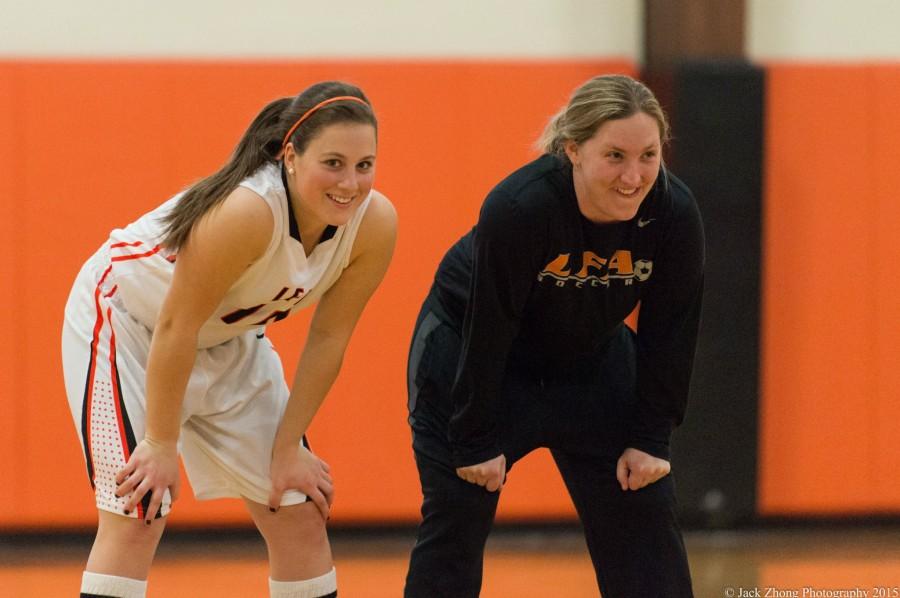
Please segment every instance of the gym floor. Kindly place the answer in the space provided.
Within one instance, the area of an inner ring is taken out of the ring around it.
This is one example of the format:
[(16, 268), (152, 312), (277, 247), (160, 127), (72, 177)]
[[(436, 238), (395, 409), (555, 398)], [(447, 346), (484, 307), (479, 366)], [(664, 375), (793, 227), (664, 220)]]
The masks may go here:
[[(687, 531), (685, 535), (697, 598), (725, 598), (761, 596), (900, 598), (900, 522), (843, 524), (796, 525), (737, 531)], [(597, 597), (594, 575), (580, 531), (571, 525), (498, 527), (488, 542), (482, 598)], [(225, 529), (218, 532), (167, 531), (150, 576), (148, 597), (242, 598), (267, 595), (267, 571), (265, 546), (252, 530)], [(88, 533), (47, 535), (36, 534), (0, 535), (0, 597), (75, 597), (92, 538)], [(330, 531), (339, 579), (339, 595), (348, 598), (395, 598), (401, 596), (408, 553), (414, 539), (414, 529), (337, 529)]]

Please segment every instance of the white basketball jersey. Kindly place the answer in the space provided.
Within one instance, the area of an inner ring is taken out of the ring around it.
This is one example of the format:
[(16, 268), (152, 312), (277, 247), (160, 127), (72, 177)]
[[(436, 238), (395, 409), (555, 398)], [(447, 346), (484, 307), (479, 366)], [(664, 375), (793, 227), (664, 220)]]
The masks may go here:
[[(267, 164), (239, 184), (259, 194), (268, 204), (274, 215), (273, 236), (263, 256), (248, 268), (226, 294), (210, 319), (200, 328), (197, 348), (207, 348), (224, 342), (247, 331), (284, 318), (294, 310), (313, 304), (334, 284), (348, 263), (353, 243), (372, 195), (365, 199), (347, 224), (336, 228), (332, 237), (318, 244), (308, 257), (305, 253), (302, 244), (290, 235), (290, 219), (287, 195), (281, 177), (280, 164)], [(177, 257), (160, 245), (164, 230), (162, 221), (183, 195), (179, 194), (125, 228), (112, 231), (107, 248), (112, 266), (112, 280), (127, 311), (138, 321), (152, 331), (155, 326), (162, 302), (171, 283)]]

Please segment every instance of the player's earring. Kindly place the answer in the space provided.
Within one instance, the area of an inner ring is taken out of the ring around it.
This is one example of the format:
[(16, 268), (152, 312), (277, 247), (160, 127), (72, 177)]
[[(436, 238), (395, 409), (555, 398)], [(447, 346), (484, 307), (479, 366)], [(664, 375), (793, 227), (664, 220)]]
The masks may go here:
[(291, 175), (295, 174), (294, 173), (294, 169), (292, 168), (288, 168), (288, 173)]

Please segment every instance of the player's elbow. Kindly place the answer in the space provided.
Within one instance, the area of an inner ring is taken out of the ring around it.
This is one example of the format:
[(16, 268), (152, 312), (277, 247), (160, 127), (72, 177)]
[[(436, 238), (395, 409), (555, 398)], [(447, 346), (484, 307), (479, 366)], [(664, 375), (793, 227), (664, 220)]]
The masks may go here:
[(164, 311), (160, 314), (153, 331), (154, 338), (164, 338), (171, 341), (180, 341), (196, 343), (199, 333), (200, 328), (203, 322), (198, 322), (196, 318), (187, 317), (183, 314), (173, 313), (168, 313)]

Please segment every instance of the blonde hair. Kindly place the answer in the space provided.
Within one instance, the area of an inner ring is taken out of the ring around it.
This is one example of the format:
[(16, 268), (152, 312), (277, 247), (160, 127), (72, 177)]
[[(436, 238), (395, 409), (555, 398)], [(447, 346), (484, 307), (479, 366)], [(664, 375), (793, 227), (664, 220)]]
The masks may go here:
[(626, 75), (602, 75), (590, 79), (574, 91), (567, 106), (552, 117), (536, 144), (540, 151), (565, 157), (564, 143), (570, 140), (580, 144), (590, 139), (601, 125), (610, 120), (627, 118), (639, 112), (643, 112), (654, 118), (658, 123), (661, 144), (665, 144), (669, 139), (670, 133), (668, 120), (660, 104), (650, 89), (642, 83)]

